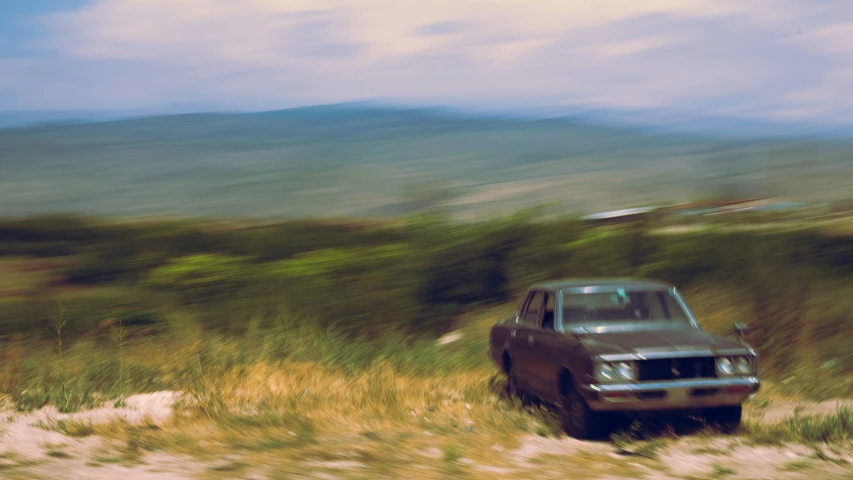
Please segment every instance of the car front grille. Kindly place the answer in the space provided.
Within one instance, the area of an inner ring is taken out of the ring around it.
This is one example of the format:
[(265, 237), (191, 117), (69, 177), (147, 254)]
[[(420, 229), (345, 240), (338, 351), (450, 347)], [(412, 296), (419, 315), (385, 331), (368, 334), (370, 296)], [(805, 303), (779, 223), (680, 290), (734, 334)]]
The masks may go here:
[(638, 361), (638, 381), (652, 381), (686, 379), (703, 378), (716, 378), (715, 357), (696, 357), (693, 358), (653, 359)]

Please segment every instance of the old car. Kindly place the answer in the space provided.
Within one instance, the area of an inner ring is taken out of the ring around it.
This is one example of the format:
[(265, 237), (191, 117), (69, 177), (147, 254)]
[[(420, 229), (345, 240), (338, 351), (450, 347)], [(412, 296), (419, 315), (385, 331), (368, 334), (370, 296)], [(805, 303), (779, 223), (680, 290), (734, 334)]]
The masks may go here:
[(529, 395), (558, 407), (565, 431), (576, 438), (588, 438), (601, 434), (617, 414), (659, 413), (700, 416), (726, 431), (733, 431), (740, 424), (743, 403), (760, 388), (756, 353), (743, 339), (747, 325), (738, 323), (733, 327), (739, 339), (704, 332), (674, 285), (654, 280), (605, 278), (557, 281), (531, 286), (514, 316), (501, 319), (490, 330), (489, 357), (507, 376), (507, 391), (513, 395)]

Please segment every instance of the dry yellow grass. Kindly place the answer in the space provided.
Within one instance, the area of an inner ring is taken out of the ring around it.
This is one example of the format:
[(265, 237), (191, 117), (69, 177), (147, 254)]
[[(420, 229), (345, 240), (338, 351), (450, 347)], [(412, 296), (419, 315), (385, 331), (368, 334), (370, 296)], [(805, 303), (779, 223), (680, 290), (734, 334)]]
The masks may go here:
[[(554, 429), (553, 419), (543, 412), (507, 401), (500, 393), (500, 382), (491, 382), (495, 369), (483, 368), (445, 374), (419, 375), (403, 371), (386, 361), (378, 361), (371, 367), (354, 374), (338, 366), (293, 361), (261, 362), (199, 371), (198, 377), (186, 377), (186, 393), (196, 396), (178, 405), (170, 421), (155, 426), (151, 422), (133, 426), (123, 422), (95, 425), (93, 433), (107, 440), (97, 456), (130, 465), (139, 465), (152, 450), (192, 456), (204, 465), (200, 478), (232, 478), (239, 474), (276, 478), (322, 473), (341, 478), (466, 478), (481, 479), (508, 478), (564, 478), (568, 472), (579, 477), (654, 478), (668, 468), (662, 459), (616, 455), (610, 444), (581, 442), (565, 437), (540, 439), (531, 445), (531, 433), (546, 434)], [(133, 346), (133, 356), (146, 354), (152, 364), (174, 361), (188, 362), (197, 352), (198, 345), (190, 338), (179, 348), (153, 344)], [(663, 449), (682, 441), (677, 438), (665, 438)], [(235, 347), (226, 343), (219, 346), (219, 353)], [(150, 357), (155, 353), (164, 355), (158, 359)]]
[[(237, 452), (241, 455), (240, 465), (223, 465), (209, 473), (214, 477), (246, 465), (260, 465), (282, 475), (314, 468), (335, 470), (336, 466), (366, 465), (373, 473), (422, 478), (438, 478), (458, 470), (471, 470), (467, 463), (509, 468), (511, 464), (500, 453), (517, 447), (519, 435), (542, 427), (546, 420), (541, 414), (527, 412), (501, 398), (490, 381), (491, 372), (484, 371), (425, 377), (403, 375), (383, 361), (359, 375), (348, 375), (339, 368), (307, 363), (283, 362), (278, 364), (263, 363), (231, 369), (216, 375), (205, 376), (195, 388), (200, 394), (198, 402), (189, 401), (179, 407), (172, 420), (158, 429), (136, 429), (137, 442), (147, 446), (195, 456), (201, 460), (212, 461)], [(124, 444), (129, 441), (127, 428), (115, 426), (99, 428), (98, 433)]]
[[(581, 472), (585, 475), (612, 475), (638, 479), (664, 467), (655, 458), (613, 457), (613, 448), (605, 443), (580, 447), (569, 438), (550, 439), (544, 455), (520, 459), (516, 450), (528, 448), (531, 434), (547, 435), (557, 430), (554, 416), (540, 409), (525, 408), (502, 397), (502, 380), (495, 367), (486, 363), (483, 341), (495, 320), (514, 311), (514, 303), (472, 313), (460, 322), (462, 338), (447, 345), (419, 350), (428, 364), (445, 364), (452, 368), (421, 369), (424, 363), (406, 363), (404, 358), (377, 356), (372, 366), (352, 368), (344, 363), (280, 360), (257, 353), (265, 344), (256, 340), (213, 336), (191, 321), (174, 323), (168, 341), (161, 336), (134, 339), (123, 348), (124, 364), (157, 372), (163, 383), (189, 394), (166, 424), (134, 426), (119, 422), (95, 426), (94, 434), (109, 440), (101, 456), (132, 464), (141, 461), (147, 453), (156, 450), (189, 455), (209, 465), (204, 478), (232, 478), (238, 473), (256, 473), (274, 479), (312, 472), (327, 472), (343, 478), (493, 478), (497, 477), (534, 478), (549, 472)], [(704, 325), (716, 331), (733, 322), (734, 308), (725, 309), (726, 297), (707, 295), (692, 291), (691, 300)], [(86, 376), (98, 354), (108, 358), (112, 351), (98, 353), (94, 339), (79, 342), (64, 357), (69, 378)], [(771, 384), (761, 391), (762, 402), (787, 402), (787, 398)], [(55, 357), (42, 362), (47, 370), (56, 370)], [(461, 365), (471, 357), (484, 360)], [(760, 409), (763, 403), (755, 402), (749, 409)], [(299, 344), (311, 340), (300, 336)]]
[[(489, 381), (493, 372), (487, 370), (422, 377), (401, 373), (385, 361), (357, 375), (348, 374), (338, 367), (285, 361), (244, 366), (205, 376), (195, 388), (202, 403), (189, 401), (179, 406), (172, 420), (158, 428), (136, 428), (129, 434), (127, 426), (98, 427), (98, 433), (125, 445), (133, 439), (138, 449), (165, 449), (173, 453), (188, 454), (211, 465), (202, 478), (229, 478), (237, 473), (251, 473), (260, 470), (271, 478), (315, 472), (333, 473), (340, 478), (439, 478), (458, 477), (491, 479), (496, 477), (535, 478), (572, 471), (585, 476), (615, 475), (620, 478), (644, 478), (665, 468), (657, 458), (614, 456), (612, 447), (606, 443), (586, 445), (566, 437), (545, 440), (540, 453), (527, 458), (514, 452), (533, 431), (546, 434), (555, 428), (547, 413), (506, 401), (499, 393), (500, 386)], [(133, 452), (112, 453), (133, 459)], [(671, 437), (664, 444), (678, 441)]]

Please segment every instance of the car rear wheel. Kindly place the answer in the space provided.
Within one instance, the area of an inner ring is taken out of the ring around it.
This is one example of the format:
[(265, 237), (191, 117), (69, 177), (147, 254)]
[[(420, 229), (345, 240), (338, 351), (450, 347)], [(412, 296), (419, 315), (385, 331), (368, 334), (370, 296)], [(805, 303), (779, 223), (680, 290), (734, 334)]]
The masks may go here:
[(560, 410), (561, 416), (561, 421), (563, 428), (568, 435), (578, 439), (590, 439), (599, 437), (603, 432), (605, 427), (603, 415), (590, 409), (585, 400), (575, 388), (570, 388), (563, 398), (563, 404)]
[(710, 409), (705, 413), (705, 417), (708, 423), (725, 433), (732, 433), (736, 431), (740, 425), (742, 417), (742, 406), (729, 406)]
[(518, 382), (514, 374), (510, 371), (508, 375), (506, 387), (506, 392), (509, 398), (520, 398), (522, 394), (520, 388), (519, 390)]
[(505, 359), (505, 364), (507, 378), (506, 387), (506, 392), (507, 396), (511, 399), (517, 398), (520, 399), (523, 397), (523, 393), (519, 386), (517, 378), (515, 374), (515, 369), (511, 362)]

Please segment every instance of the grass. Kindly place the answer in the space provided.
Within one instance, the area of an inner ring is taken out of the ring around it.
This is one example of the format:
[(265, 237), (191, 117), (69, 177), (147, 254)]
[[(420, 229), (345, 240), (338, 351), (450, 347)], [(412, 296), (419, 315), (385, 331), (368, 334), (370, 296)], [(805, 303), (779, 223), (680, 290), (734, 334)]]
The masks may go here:
[[(209, 460), (236, 450), (246, 453), (245, 463), (259, 462), (287, 469), (286, 464), (353, 448), (349, 435), (357, 439), (358, 462), (399, 474), (404, 457), (437, 445), (447, 460), (436, 465), (436, 473), (468, 469), (457, 461), (462, 453), (472, 461), (490, 464), (503, 462), (492, 447), (499, 444), (508, 449), (516, 447), (519, 435), (555, 428), (544, 410), (525, 410), (501, 397), (500, 385), (491, 380), (496, 371), (483, 360), (452, 368), (456, 355), (465, 355), (469, 345), (418, 344), (409, 355), (391, 353), (367, 362), (369, 344), (355, 342), (347, 346), (338, 337), (310, 338), (306, 335), (283, 343), (292, 357), (282, 359), (263, 353), (268, 343), (252, 343), (245, 339), (214, 338), (195, 329), (191, 322), (173, 326), (182, 332), (167, 342), (153, 338), (131, 339), (123, 346), (125, 381), (129, 393), (170, 388), (184, 390), (192, 400), (178, 408), (179, 415), (161, 429), (120, 423), (94, 426), (74, 421), (55, 421), (42, 426), (72, 436), (100, 435), (121, 445), (117, 456), (131, 465), (148, 451), (167, 450)], [(119, 371), (114, 344), (97, 342), (73, 345), (62, 355), (69, 390), (88, 389), (92, 398), (105, 398), (97, 389), (116, 380)], [(33, 373), (40, 373), (32, 383), (48, 386), (60, 378), (51, 375), (60, 359), (48, 355)], [(464, 337), (480, 348), (474, 330), (483, 328), (485, 315), (473, 318)], [(400, 351), (403, 346), (385, 345), (379, 351)], [(334, 455), (324, 461), (352, 460)], [(328, 341), (322, 350), (310, 348)], [(338, 347), (337, 358), (328, 356)]]
[(49, 419), (47, 420), (39, 420), (35, 425), (40, 428), (51, 431), (55, 431), (67, 436), (75, 438), (80, 438), (89, 436), (95, 434), (95, 427), (92, 423), (73, 420), (57, 420)]
[[(640, 478), (667, 466), (661, 464), (685, 444), (705, 461), (702, 473), (719, 479), (738, 476), (724, 466), (725, 455), (747, 443), (809, 443), (815, 448), (814, 469), (833, 468), (851, 440), (851, 413), (843, 409), (824, 419), (801, 414), (771, 426), (747, 421), (733, 441), (705, 440), (706, 429), (640, 424), (615, 433), (611, 441), (580, 444), (563, 436), (553, 411), (504, 398), (500, 388), (502, 380), (486, 357), (489, 326), (516, 308), (512, 302), (490, 307), (492, 290), (516, 291), (535, 281), (582, 272), (623, 274), (623, 259), (613, 252), (643, 250), (618, 242), (620, 235), (580, 237), (556, 223), (539, 231), (526, 224), (508, 228), (439, 228), (428, 235), (403, 225), (384, 240), (331, 230), (313, 233), (295, 228), (209, 234), (139, 229), (100, 245), (84, 234), (66, 262), (78, 275), (108, 267), (124, 272), (120, 278), (89, 285), (61, 283), (61, 271), (40, 271), (22, 279), (22, 291), (9, 295), (22, 264), (0, 266), (0, 393), (8, 394), (18, 410), (34, 410), (49, 404), (67, 412), (106, 403), (121, 407), (129, 395), (162, 390), (182, 391), (187, 396), (166, 424), (114, 422), (94, 425), (72, 420), (45, 421), (42, 427), (73, 437), (99, 435), (110, 445), (88, 463), (137, 465), (152, 451), (189, 455), (204, 463), (202, 478), (228, 478), (261, 465), (272, 478), (290, 478), (311, 469), (336, 475), (345, 464), (354, 478), (544, 477), (555, 476)], [(760, 347), (762, 391), (746, 404), (751, 413), (761, 413), (797, 400), (848, 397), (853, 392), (852, 357), (842, 335), (848, 328), (853, 295), (844, 268), (845, 238), (821, 266), (802, 260), (790, 278), (776, 279), (789, 267), (789, 257), (751, 259), (743, 244), (710, 231), (695, 235), (657, 237), (648, 239), (652, 257), (637, 260), (658, 277), (677, 279), (702, 326), (713, 333), (728, 334), (734, 321), (749, 321)], [(198, 270), (227, 277), (270, 272), (303, 275), (295, 282), (306, 287), (282, 292), (248, 289), (228, 301), (189, 303), (180, 291), (197, 287), (198, 274), (181, 275), (174, 292), (150, 290), (142, 281), (161, 262), (198, 254), (197, 249), (242, 259), (233, 269)], [(779, 265), (754, 283), (770, 282), (780, 311), (756, 312), (752, 291), (732, 283), (732, 275), (771, 261)], [(382, 324), (380, 329), (344, 337), (326, 309), (313, 311), (282, 303), (296, 296), (310, 303), (331, 291), (342, 294), (329, 305), (361, 325)], [(403, 329), (423, 321), (442, 331), (462, 331), (461, 339), (441, 346), (423, 330)], [(785, 247), (797, 253), (825, 243), (788, 239)], [(378, 244), (401, 245), (405, 255), (377, 264), (387, 252)], [(22, 292), (57, 279), (41, 298), (25, 298)], [(808, 289), (808, 306), (784, 300)], [(59, 315), (52, 293), (65, 295)], [(516, 241), (531, 231), (532, 244)], [(503, 274), (507, 285), (494, 285), (492, 281)], [(681, 443), (685, 434), (700, 440)]]
[(713, 470), (710, 474), (710, 479), (720, 479), (736, 474), (735, 470), (716, 464), (712, 466)]
[[(689, 419), (680, 419), (676, 422), (672, 422), (661, 419), (634, 420), (627, 428), (617, 428), (610, 436), (609, 440), (616, 453), (625, 456), (657, 460), (663, 450), (674, 443), (683, 435), (698, 437), (714, 435), (713, 430), (701, 422)], [(706, 452), (697, 452), (693, 453), (708, 453)]]
[[(158, 427), (150, 424), (130, 425), (123, 422), (95, 426), (96, 433), (118, 448), (106, 458), (129, 465), (137, 465), (147, 452), (158, 451), (189, 455), (203, 462), (219, 462), (222, 458), (239, 451), (239, 459), (216, 463), (205, 471), (206, 478), (226, 478), (253, 465), (261, 465), (282, 476), (298, 474), (308, 468), (313, 471), (334, 470), (335, 465), (364, 465), (347, 471), (358, 478), (388, 476), (396, 478), (487, 478), (476, 466), (514, 470), (520, 468), (512, 453), (526, 436), (550, 430), (549, 419), (539, 408), (521, 406), (504, 398), (484, 371), (415, 375), (381, 361), (361, 372), (351, 373), (338, 366), (284, 360), (279, 362), (210, 366), (204, 363), (195, 384), (185, 383), (206, 405), (191, 402), (180, 405), (171, 421)], [(607, 455), (606, 444), (592, 445), (590, 452), (564, 453), (552, 456), (545, 453), (535, 457), (535, 472), (572, 470), (593, 476), (621, 474), (629, 478), (640, 478), (650, 469), (660, 469), (660, 452), (678, 439), (665, 432), (652, 436), (630, 431), (623, 433), (627, 455), (622, 460)], [(68, 432), (88, 432), (86, 424), (57, 423), (53, 429)], [(733, 475), (722, 466), (713, 471), (710, 478), (727, 478)], [(545, 436), (544, 441), (563, 442), (565, 437)], [(110, 463), (95, 458), (90, 463)]]
[[(476, 466), (515, 470), (519, 464), (512, 454), (531, 434), (558, 443), (563, 436), (552, 411), (507, 400), (501, 392), (501, 378), (485, 357), (487, 331), (493, 321), (515, 308), (512, 304), (476, 311), (457, 322), (463, 338), (448, 345), (391, 334), (379, 340), (345, 338), (330, 332), (304, 326), (306, 322), (284, 317), (261, 319), (265, 325), (240, 336), (218, 335), (204, 329), (193, 314), (170, 314), (163, 335), (134, 336), (129, 328), (126, 335), (78, 339), (63, 346), (62, 356), (51, 346), (36, 342), (18, 342), (23, 352), (16, 382), (26, 388), (12, 395), (22, 410), (70, 398), (69, 404), (78, 409), (105, 399), (120, 401), (128, 394), (168, 389), (184, 391), (190, 400), (178, 406), (172, 420), (165, 425), (119, 423), (95, 426), (75, 421), (56, 421), (44, 427), (72, 436), (100, 435), (119, 446), (106, 457), (132, 466), (143, 460), (145, 453), (159, 450), (186, 455), (210, 463), (238, 450), (241, 459), (219, 464), (205, 473), (212, 478), (225, 477), (250, 465), (266, 465), (272, 474), (288, 477), (316, 463), (358, 462), (365, 478), (384, 476), (403, 478), (489, 477)], [(630, 478), (642, 476), (646, 468), (659, 468), (660, 454), (680, 433), (654, 427), (634, 426), (610, 438), (621, 459), (597, 451), (557, 456), (539, 455), (535, 461), (545, 470), (571, 467), (594, 476), (622, 472)], [(826, 419), (798, 415), (776, 425), (744, 424), (742, 435), (756, 443), (804, 442), (840, 444), (851, 439), (851, 412), (841, 409)], [(771, 388), (749, 403), (751, 409), (763, 410), (780, 398)], [(722, 468), (713, 472), (716, 479), (732, 475)], [(69, 396), (59, 396), (63, 384)], [(96, 458), (89, 463), (110, 463)]]
[[(299, 362), (282, 361), (277, 363), (263, 363), (204, 369), (190, 392), (207, 403), (189, 403), (179, 408), (177, 416), (161, 429), (138, 428), (117, 424), (110, 428), (99, 427), (100, 434), (122, 445), (122, 459), (138, 459), (146, 451), (165, 449), (209, 461), (235, 451), (244, 452), (243, 463), (268, 465), (285, 470), (308, 459), (325, 462), (356, 461), (376, 470), (395, 475), (451, 475), (470, 468), (460, 461), (463, 456), (478, 464), (499, 465), (508, 461), (491, 448), (497, 444), (507, 449), (516, 448), (519, 435), (532, 433), (543, 422), (536, 412), (530, 413), (501, 398), (485, 371), (416, 375), (398, 371), (387, 360), (359, 373), (348, 373), (344, 368)], [(411, 471), (404, 464), (431, 448), (439, 448), (438, 462), (427, 472)]]
[(704, 446), (693, 449), (689, 452), (698, 455), (705, 455), (722, 456), (730, 454), (737, 446), (737, 443), (732, 443), (723, 448), (715, 446)]
[(828, 448), (834, 455), (829, 454), (820, 446), (814, 446), (814, 452), (811, 457), (816, 460), (842, 465), (849, 465), (849, 460), (840, 457), (841, 454), (839, 450), (829, 445)]
[(772, 400), (766, 397), (762, 396), (756, 396), (746, 402), (746, 405), (758, 410), (763, 410), (769, 408), (772, 403)]
[(23, 296), (38, 292), (49, 287), (51, 281), (56, 279), (59, 270), (66, 267), (69, 259), (61, 258), (35, 260), (23, 257), (19, 258), (9, 257), (4, 258), (0, 257), (0, 298)]
[(53, 458), (62, 459), (69, 459), (73, 457), (69, 454), (60, 450), (49, 449), (47, 452), (47, 455)]
[(248, 467), (249, 465), (245, 463), (237, 461), (233, 461), (218, 465), (213, 466), (209, 469), (216, 472), (236, 472), (244, 469)]
[(797, 460), (787, 463), (782, 469), (783, 471), (792, 472), (808, 470), (814, 468), (815, 466), (812, 462), (805, 460)]
[(63, 349), (63, 331), (68, 320), (65, 314), (64, 308), (60, 299), (59, 314), (54, 324), (55, 340), (58, 357), (59, 393), (59, 400), (57, 404), (57, 408), (60, 413), (67, 413), (76, 410), (77, 405), (73, 404), (71, 398), (71, 392), (69, 392), (67, 379), (65, 373), (65, 364), (63, 360), (63, 354), (65, 353)]
[(771, 425), (755, 422), (746, 422), (742, 429), (749, 440), (756, 444), (779, 445), (790, 443), (844, 444), (853, 440), (853, 410), (845, 407), (839, 407), (834, 413), (827, 415), (802, 415), (797, 412), (793, 415), (780, 422)]
[(122, 459), (120, 457), (106, 456), (95, 456), (91, 461), (92, 463), (103, 464), (114, 464), (121, 463)]

